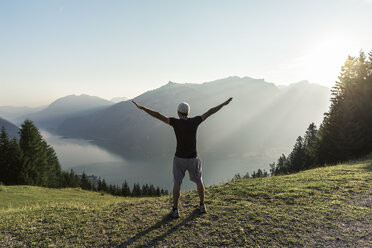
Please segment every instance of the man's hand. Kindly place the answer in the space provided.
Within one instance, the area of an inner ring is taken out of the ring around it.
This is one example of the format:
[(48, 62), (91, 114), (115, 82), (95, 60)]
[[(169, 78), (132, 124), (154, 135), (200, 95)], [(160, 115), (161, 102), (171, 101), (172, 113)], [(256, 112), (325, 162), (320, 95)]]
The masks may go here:
[(232, 100), (234, 98), (230, 97), (228, 100), (223, 103), (224, 106), (228, 105)]
[(133, 100), (132, 99), (132, 103), (134, 103), (139, 109), (143, 110), (145, 108), (143, 106), (137, 103)]
[(229, 99), (217, 106), (208, 110), (207, 112), (202, 115), (202, 119), (203, 121), (205, 120), (211, 115), (215, 113), (221, 109), (222, 107), (227, 105), (231, 102), (233, 98), (231, 96)]

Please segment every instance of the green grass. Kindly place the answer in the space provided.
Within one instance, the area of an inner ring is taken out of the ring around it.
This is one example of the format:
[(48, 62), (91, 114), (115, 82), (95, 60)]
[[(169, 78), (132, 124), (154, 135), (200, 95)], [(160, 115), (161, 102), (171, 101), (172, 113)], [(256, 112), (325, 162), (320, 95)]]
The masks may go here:
[(0, 186), (0, 211), (18, 211), (26, 208), (31, 209), (36, 206), (40, 207), (44, 207), (48, 205), (65, 204), (65, 203), (72, 204), (87, 203), (105, 205), (109, 203), (121, 202), (126, 198), (116, 197), (107, 194), (103, 194), (81, 190), (80, 188), (54, 189), (32, 186)]
[(372, 214), (371, 210), (372, 198), (372, 159), (341, 165), (319, 168), (291, 175), (263, 178), (245, 179), (207, 188), (206, 199), (209, 214), (199, 215), (195, 209), (198, 199), (195, 191), (184, 192), (181, 198), (181, 218), (174, 220), (167, 217), (171, 204), (171, 195), (158, 198), (122, 198), (74, 189), (46, 189), (38, 187), (20, 186), (0, 186), (0, 247), (165, 247), (234, 247), (238, 246), (257, 247), (372, 247)]

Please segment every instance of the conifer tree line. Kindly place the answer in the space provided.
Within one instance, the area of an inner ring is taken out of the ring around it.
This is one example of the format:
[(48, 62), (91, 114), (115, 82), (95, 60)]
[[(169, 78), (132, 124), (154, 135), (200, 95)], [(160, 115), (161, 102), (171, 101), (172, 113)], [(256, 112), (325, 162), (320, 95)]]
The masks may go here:
[(0, 181), (6, 185), (34, 185), (48, 187), (74, 187), (79, 186), (79, 181), (77, 175), (72, 171), (67, 173), (62, 171), (56, 154), (53, 148), (45, 142), (36, 126), (29, 120), (25, 120), (19, 131), (20, 137), (19, 143), (16, 138), (10, 139), (4, 127), (1, 128), (0, 139)]
[(37, 127), (29, 120), (25, 120), (19, 131), (20, 137), (19, 141), (15, 138), (10, 139), (4, 127), (1, 128), (0, 135), (0, 183), (7, 185), (30, 185), (57, 188), (70, 187), (80, 187), (86, 190), (103, 191), (114, 195), (125, 196), (158, 196), (168, 194), (168, 191), (146, 184), (141, 187), (138, 183), (134, 184), (132, 192), (125, 181), (120, 189), (117, 185), (108, 184), (103, 180), (99, 179), (96, 186), (84, 172), (82, 176), (77, 175), (73, 170), (67, 171), (62, 170), (57, 156), (55, 151), (42, 137)]
[(283, 153), (279, 158), (277, 162), (270, 164), (270, 168), (271, 175), (287, 174), (328, 164), (333, 164), (353, 159), (359, 158), (372, 152), (372, 51), (367, 56), (361, 51), (358, 57), (353, 57), (349, 56), (343, 66), (338, 80), (331, 91), (331, 103), (329, 111), (325, 113), (323, 121), (318, 130), (314, 123), (310, 124), (303, 137), (298, 137), (291, 153), (286, 157)]
[[(152, 185), (145, 184), (141, 187), (139, 183), (134, 183), (132, 190), (130, 188), (126, 180), (121, 186), (113, 184), (107, 184), (105, 180), (100, 178), (92, 181), (89, 177), (96, 177), (94, 176), (88, 176), (83, 172), (81, 179), (81, 187), (82, 189), (95, 191), (104, 192), (114, 195), (119, 196), (132, 196), (136, 197), (145, 196), (156, 196), (167, 195), (169, 191), (156, 187), (156, 188)], [(98, 183), (93, 183), (96, 181)]]
[(257, 171), (254, 171), (250, 174), (248, 171), (245, 175), (241, 176), (240, 173), (235, 174), (232, 180), (230, 181), (236, 181), (241, 179), (256, 178), (261, 177), (265, 177), (269, 176), (269, 173), (265, 170), (258, 169)]

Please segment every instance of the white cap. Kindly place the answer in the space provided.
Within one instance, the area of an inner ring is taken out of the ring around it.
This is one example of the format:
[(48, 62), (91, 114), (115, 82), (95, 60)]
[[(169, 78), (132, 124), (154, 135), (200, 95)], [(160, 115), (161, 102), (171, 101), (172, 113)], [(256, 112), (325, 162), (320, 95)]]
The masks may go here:
[(177, 110), (179, 112), (185, 115), (188, 115), (190, 111), (190, 107), (188, 103), (184, 102), (183, 102), (179, 104)]

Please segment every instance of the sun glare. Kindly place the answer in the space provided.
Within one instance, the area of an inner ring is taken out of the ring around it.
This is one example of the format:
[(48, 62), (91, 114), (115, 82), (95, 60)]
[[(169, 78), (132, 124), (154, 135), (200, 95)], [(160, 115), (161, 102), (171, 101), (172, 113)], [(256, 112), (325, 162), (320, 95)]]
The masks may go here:
[(304, 56), (299, 59), (300, 71), (303, 77), (315, 83), (319, 83), (325, 85), (330, 86), (334, 85), (335, 82), (340, 73), (342, 66), (347, 58), (348, 55), (356, 56), (359, 52), (360, 48), (357, 43), (350, 39), (346, 37), (330, 37), (314, 44), (308, 51)]

